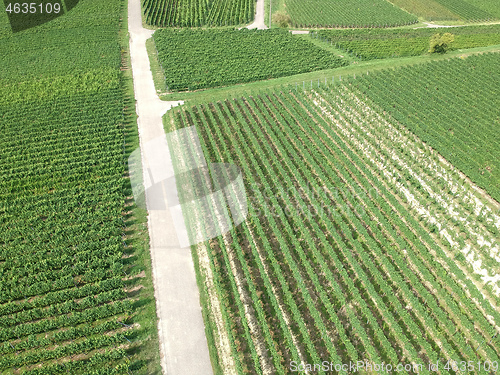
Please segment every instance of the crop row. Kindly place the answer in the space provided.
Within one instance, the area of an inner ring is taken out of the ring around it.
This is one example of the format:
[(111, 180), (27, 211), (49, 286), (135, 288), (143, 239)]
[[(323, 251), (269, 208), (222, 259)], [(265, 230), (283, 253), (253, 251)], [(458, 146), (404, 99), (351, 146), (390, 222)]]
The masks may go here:
[(250, 0), (232, 0), (228, 1), (218, 0), (209, 2), (202, 0), (183, 0), (179, 1), (169, 0), (143, 0), (142, 5), (146, 19), (146, 22), (152, 25), (163, 27), (188, 27), (211, 26), (223, 26), (243, 24), (251, 21), (254, 17), (254, 1)]
[[(498, 134), (494, 130), (498, 125), (498, 91), (500, 76), (498, 72), (498, 54), (485, 54), (420, 65), (415, 67), (378, 72), (369, 76), (358, 77), (353, 83), (355, 87), (383, 110), (390, 114), (400, 123), (408, 128), (466, 175), (475, 183), (484, 189), (496, 200), (500, 200), (500, 184), (498, 164), (495, 158), (498, 153)], [(386, 85), (389, 80), (391, 85)]]
[[(395, 174), (413, 172), (412, 169), (418, 170), (418, 173), (427, 174), (426, 179), (432, 178), (427, 168), (418, 169), (419, 158), (414, 162), (415, 157), (405, 153), (407, 148), (412, 147), (414, 143), (408, 140), (403, 144), (407, 147), (395, 150), (397, 150), (405, 155), (405, 159), (410, 160), (403, 165), (401, 160), (404, 158), (394, 156), (397, 152), (389, 150), (389, 143), (392, 145), (399, 141), (404, 142), (404, 138), (387, 138), (385, 144), (380, 142), (380, 140), (388, 136), (388, 132), (384, 131), (385, 127), (374, 125), (369, 133), (367, 131), (362, 124), (365, 124), (362, 120), (366, 120), (369, 118), (370, 123), (374, 122), (374, 119), (367, 116), (366, 105), (359, 102), (344, 100), (334, 99), (330, 92), (324, 93), (329, 97), (328, 100), (322, 103), (337, 103), (349, 108), (354, 108), (361, 105), (365, 109), (363, 112), (359, 111), (358, 112), (352, 111), (348, 118), (349, 124), (354, 127), (349, 129), (349, 132), (345, 126), (342, 130), (343, 136), (347, 139), (352, 140), (351, 145), (352, 148), (358, 148), (365, 163), (372, 166), (371, 167), (380, 179), (387, 179), (386, 187), (393, 187), (402, 188), (402, 185), (397, 182), (391, 177), (391, 173)], [(421, 190), (428, 189), (418, 176), (411, 179), (408, 178), (408, 181), (405, 185), (411, 190), (415, 197), (419, 195), (418, 190), (413, 186), (415, 185)], [(360, 134), (368, 134), (370, 134), (370, 137), (362, 137), (378, 147), (372, 149), (366, 141), (362, 147), (358, 140), (361, 139)], [(437, 206), (437, 199), (432, 196), (429, 196), (424, 204), (430, 205), (433, 204)], [(470, 308), (474, 321), (481, 321), (475, 308)], [(331, 114), (334, 107), (332, 106), (327, 109), (321, 105), (318, 107), (323, 111)], [(454, 283), (447, 283), (448, 287), (455, 285), (457, 294), (461, 289)], [(485, 305), (488, 312), (493, 311), (486, 301)], [(394, 196), (401, 195), (397, 193), (397, 189), (392, 189)], [(380, 161), (378, 164), (375, 160), (384, 160), (383, 169)], [(439, 191), (438, 187), (431, 184), (434, 191)], [(356, 134), (352, 132), (358, 127), (360, 133)], [(484, 328), (488, 331), (489, 324), (485, 322)], [(371, 138), (373, 135), (378, 142), (375, 144)], [(478, 296), (477, 288), (473, 288)], [(495, 312), (494, 314), (497, 320), (499, 318)], [(350, 117), (354, 114), (359, 118)], [(336, 111), (343, 110), (342, 107), (337, 109)], [(380, 155), (372, 155), (379, 152), (380, 149)], [(446, 217), (445, 217), (439, 219), (445, 221)], [(417, 269), (424, 269), (421, 265)], [(389, 168), (394, 163), (393, 169)], [(450, 306), (453, 304), (449, 303), (446, 305)], [(398, 201), (393, 200), (393, 204)], [(412, 214), (407, 216), (411, 218)], [(453, 274), (458, 275), (455, 271)], [(433, 211), (433, 215), (437, 214)], [(423, 235), (426, 231), (422, 231)], [(429, 237), (428, 233), (425, 237)], [(484, 298), (479, 299), (484, 301)], [(396, 210), (399, 212), (403, 210)], [(403, 177), (409, 176), (408, 174)], [(404, 229), (404, 226), (400, 228)], [(375, 179), (371, 181), (376, 181)]]
[(126, 358), (128, 349), (136, 337), (136, 330), (132, 328), (125, 330), (122, 321), (130, 324), (134, 306), (124, 288), (124, 266), (122, 258), (125, 247), (124, 237), (126, 230), (123, 213), (125, 200), (125, 157), (126, 145), (124, 108), (126, 98), (120, 68), (122, 60), (119, 31), (126, 4), (123, 0), (111, 0), (103, 2), (82, 1), (63, 17), (22, 33), (12, 34), (3, 17), (0, 21), (0, 41), (4, 46), (0, 58), (3, 68), (0, 74), (0, 116), (1, 120), (0, 159), (0, 372), (26, 374), (120, 374), (129, 372), (134, 364)]
[(495, 19), (493, 15), (478, 7), (473, 5), (470, 1), (464, 0), (434, 0), (438, 3), (444, 6), (454, 13), (458, 15), (462, 19), (470, 21), (491, 21)]
[[(364, 152), (368, 157), (368, 162), (373, 164), (381, 176), (388, 179), (395, 188), (394, 192), (410, 205), (415, 213), (420, 215), (433, 232), (437, 232), (450, 251), (458, 251), (467, 256), (467, 262), (462, 256), (462, 264), (469, 268), (473, 260), (475, 265), (472, 273), (483, 274), (486, 269), (490, 275), (494, 275), (500, 247), (496, 238), (500, 224), (500, 217), (480, 203), (470, 207), (470, 202), (475, 200), (463, 188), (465, 181), (456, 171), (443, 165), (436, 156), (432, 156), (424, 146), (400, 130), (395, 129), (389, 122), (377, 116), (370, 110), (363, 113), (350, 114), (352, 129), (343, 129), (345, 137), (358, 139), (361, 134), (370, 134), (363, 145)], [(362, 105), (368, 109), (368, 104), (360, 104), (358, 99), (348, 94), (336, 99), (351, 107)], [(494, 293), (498, 295), (498, 288), (494, 279), (488, 282)], [(380, 162), (376, 160), (384, 160), (384, 168)], [(392, 170), (388, 168), (390, 162), (393, 166)], [(478, 213), (477, 205), (482, 209)], [(358, 142), (355, 147), (362, 147)], [(484, 242), (489, 245), (484, 249)], [(431, 184), (425, 181), (436, 181)], [(459, 262), (459, 257), (454, 258)], [(478, 264), (483, 270), (478, 269)], [(392, 148), (386, 145), (391, 144)], [(368, 133), (367, 128), (371, 128)]]

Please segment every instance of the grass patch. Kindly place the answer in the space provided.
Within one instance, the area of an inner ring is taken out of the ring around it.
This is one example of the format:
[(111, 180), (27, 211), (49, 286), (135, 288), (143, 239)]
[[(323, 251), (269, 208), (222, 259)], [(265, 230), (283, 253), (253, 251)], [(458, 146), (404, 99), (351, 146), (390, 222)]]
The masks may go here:
[(151, 38), (146, 41), (146, 47), (149, 58), (151, 70), (155, 87), (157, 93), (165, 93), (167, 90), (165, 82), (164, 74), (163, 69), (160, 63), (153, 38)]

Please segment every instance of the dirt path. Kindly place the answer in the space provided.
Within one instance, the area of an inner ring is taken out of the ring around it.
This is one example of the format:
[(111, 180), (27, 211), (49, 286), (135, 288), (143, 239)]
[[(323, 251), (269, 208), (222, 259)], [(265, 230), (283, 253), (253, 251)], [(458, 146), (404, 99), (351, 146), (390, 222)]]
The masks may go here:
[(427, 25), (428, 28), (444, 28), (461, 27), (474, 26), (487, 25), (491, 25), (500, 24), (500, 21), (496, 21), (494, 22), (490, 22), (478, 23), (462, 25), (443, 25), (435, 24), (431, 22), (422, 22)]
[[(153, 204), (158, 204), (159, 198), (164, 207), (169, 207), (165, 183), (160, 183), (162, 189), (146, 190), (153, 278), (157, 308), (161, 363), (164, 374), (173, 375), (198, 374), (209, 375), (213, 373), (209, 355), (204, 323), (202, 317), (198, 288), (190, 249), (180, 248), (172, 216), (169, 209), (157, 209)], [(165, 112), (178, 102), (161, 101), (156, 94), (145, 44), (146, 40), (151, 37), (153, 32), (142, 27), (140, 0), (129, 0), (128, 9), (128, 16), (130, 40), (130, 48), (141, 150), (144, 172), (148, 169), (150, 174), (160, 176), (173, 175), (173, 168), (167, 144), (161, 118)]]
[(246, 27), (249, 29), (256, 29), (254, 28), (261, 29), (265, 29), (269, 28), (265, 25), (264, 20), (264, 14), (265, 10), (264, 5), (264, 0), (257, 0), (256, 7), (256, 14), (254, 22), (248, 26)]
[(467, 25), (453, 25), (455, 26), (449, 25), (441, 25), (433, 24), (428, 22), (424, 22), (427, 26), (429, 28), (447, 28), (460, 27), (464, 27)]

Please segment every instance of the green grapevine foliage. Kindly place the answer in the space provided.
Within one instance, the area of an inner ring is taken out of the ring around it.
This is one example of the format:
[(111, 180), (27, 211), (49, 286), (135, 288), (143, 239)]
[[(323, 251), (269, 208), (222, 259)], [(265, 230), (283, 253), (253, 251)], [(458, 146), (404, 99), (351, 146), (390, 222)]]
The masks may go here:
[(0, 373), (39, 374), (128, 374), (134, 365), (137, 370), (144, 366), (135, 359), (130, 359), (129, 347), (137, 340), (137, 330), (130, 328), (134, 305), (124, 288), (124, 244), (125, 165), (124, 90), (120, 69), (121, 57), (118, 31), (125, 4), (122, 0), (93, 1), (82, 0), (70, 13), (36, 28), (13, 34), (6, 30), (6, 18), (0, 18), (0, 41), (2, 45), (0, 79), (0, 245)]
[(180, 27), (219, 26), (237, 25), (251, 22), (255, 14), (255, 0), (217, 0), (213, 1), (199, 0), (142, 0), (142, 4), (147, 24), (163, 27), (175, 26)]
[(500, 104), (500, 61), (498, 53), (460, 58), (389, 71), (384, 71), (368, 76), (358, 77), (353, 84), (378, 105), (436, 150), (477, 184), (484, 189), (496, 200), (500, 201), (500, 165), (498, 161), (500, 150), (499, 130), (500, 126), (499, 112)]
[(163, 29), (155, 32), (154, 38), (158, 52), (158, 56), (165, 73), (166, 84), (170, 90), (192, 90), (254, 81), (343, 66), (345, 62), (307, 41), (296, 37), (286, 31), (277, 29), (269, 30), (177, 30)]

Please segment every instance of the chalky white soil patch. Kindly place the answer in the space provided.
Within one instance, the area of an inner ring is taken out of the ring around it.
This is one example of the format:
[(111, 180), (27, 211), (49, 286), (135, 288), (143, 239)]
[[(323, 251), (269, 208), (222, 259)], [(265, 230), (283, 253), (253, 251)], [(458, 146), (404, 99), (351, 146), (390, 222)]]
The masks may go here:
[(197, 245), (197, 253), (198, 253), (200, 269), (204, 277), (204, 280), (207, 288), (212, 316), (216, 324), (218, 336), (213, 338), (215, 339), (220, 360), (220, 364), (225, 374), (235, 374), (237, 373), (234, 360), (231, 354), (231, 348), (227, 331), (224, 325), (222, 315), (220, 303), (219, 299), (217, 295), (212, 272), (210, 265), (207, 249), (204, 243)]

